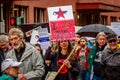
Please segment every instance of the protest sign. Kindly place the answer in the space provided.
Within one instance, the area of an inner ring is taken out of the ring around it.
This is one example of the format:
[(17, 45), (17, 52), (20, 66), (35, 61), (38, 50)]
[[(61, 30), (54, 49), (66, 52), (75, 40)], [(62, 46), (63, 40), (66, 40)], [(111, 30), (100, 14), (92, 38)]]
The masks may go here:
[(120, 36), (120, 22), (111, 22), (111, 26), (109, 27), (118, 35), (116, 36)]
[(50, 32), (54, 41), (65, 40), (71, 40), (75, 39), (75, 28), (73, 15), (72, 6), (59, 6), (57, 7), (49, 7), (48, 9), (49, 23), (50, 28)]
[(47, 49), (50, 45), (49, 34), (47, 28), (41, 28), (37, 30), (33, 30), (32, 33), (32, 35), (30, 41), (31, 44), (34, 44), (39, 43), (40, 44), (42, 49)]

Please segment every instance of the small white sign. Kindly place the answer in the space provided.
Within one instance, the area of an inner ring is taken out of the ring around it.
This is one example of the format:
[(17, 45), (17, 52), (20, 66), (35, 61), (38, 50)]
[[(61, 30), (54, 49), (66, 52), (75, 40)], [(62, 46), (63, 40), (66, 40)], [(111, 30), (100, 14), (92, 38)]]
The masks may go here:
[(37, 30), (33, 30), (31, 36), (30, 43), (33, 44), (40, 43), (39, 40), (39, 35)]
[(120, 36), (120, 22), (111, 22), (111, 27), (110, 28), (118, 35), (116, 36)]
[(34, 30), (32, 31), (32, 35), (30, 41), (31, 44), (34, 44), (39, 43), (42, 49), (47, 49), (50, 45), (49, 34), (47, 28), (41, 28), (38, 30)]

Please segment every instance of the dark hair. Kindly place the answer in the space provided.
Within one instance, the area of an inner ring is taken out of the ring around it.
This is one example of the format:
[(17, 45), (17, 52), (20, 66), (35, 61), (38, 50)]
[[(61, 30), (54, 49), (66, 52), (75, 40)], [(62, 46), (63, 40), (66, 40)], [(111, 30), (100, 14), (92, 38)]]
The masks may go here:
[(81, 37), (80, 40), (84, 39), (86, 42), (88, 41), (86, 37)]
[(120, 38), (120, 36), (117, 37)]
[(35, 46), (39, 46), (41, 48), (40, 44), (36, 43)]
[[(68, 56), (71, 52), (73, 49), (73, 48), (69, 40), (68, 41), (68, 45), (69, 43), (66, 55)], [(58, 53), (61, 53), (62, 48), (60, 46), (60, 40), (58, 43)], [(72, 56), (71, 54), (70, 60), (75, 60), (75, 58), (74, 53)]]
[(41, 51), (40, 51), (43, 56), (43, 52), (41, 48), (40, 44), (36, 43), (35, 46), (36, 48), (36, 46), (40, 47)]

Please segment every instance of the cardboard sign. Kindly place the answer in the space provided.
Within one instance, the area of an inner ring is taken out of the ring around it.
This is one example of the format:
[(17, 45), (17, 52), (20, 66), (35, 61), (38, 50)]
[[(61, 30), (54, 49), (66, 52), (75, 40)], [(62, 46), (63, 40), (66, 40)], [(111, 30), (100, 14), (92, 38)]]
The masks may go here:
[(48, 9), (49, 23), (50, 28), (50, 32), (54, 41), (65, 40), (71, 40), (75, 39), (76, 35), (75, 34), (75, 26), (73, 16), (72, 6), (60, 6), (58, 7), (49, 7)]

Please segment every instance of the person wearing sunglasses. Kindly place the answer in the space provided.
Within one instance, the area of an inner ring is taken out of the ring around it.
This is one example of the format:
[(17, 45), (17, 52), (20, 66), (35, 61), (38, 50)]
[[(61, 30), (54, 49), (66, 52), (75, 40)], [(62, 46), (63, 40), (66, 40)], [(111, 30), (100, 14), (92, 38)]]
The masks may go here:
[(120, 47), (118, 46), (117, 37), (117, 36), (113, 34), (109, 34), (107, 37), (107, 41), (108, 47), (103, 51), (101, 59), (102, 71), (101, 70), (102, 74), (102, 80), (120, 80)]

